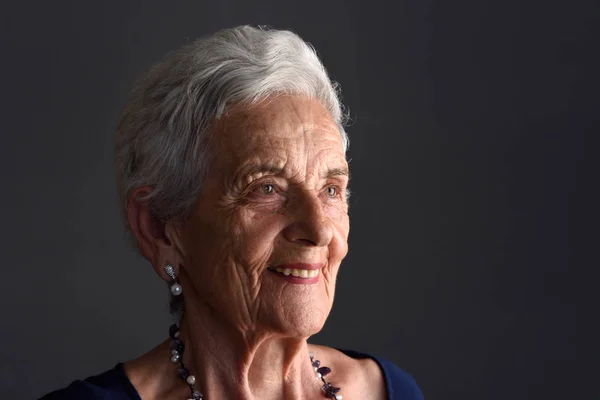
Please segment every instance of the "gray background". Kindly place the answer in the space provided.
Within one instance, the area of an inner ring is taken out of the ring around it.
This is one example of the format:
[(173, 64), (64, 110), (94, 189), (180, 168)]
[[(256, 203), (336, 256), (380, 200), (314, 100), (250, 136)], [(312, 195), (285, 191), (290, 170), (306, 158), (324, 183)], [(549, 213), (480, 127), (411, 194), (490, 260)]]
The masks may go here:
[(341, 270), (335, 307), (327, 325), (314, 341), (384, 355), (415, 376), (428, 399), (599, 399), (597, 348), (585, 340), (596, 329), (595, 270), (598, 266), (596, 215), (599, 69), (599, 5), (597, 1), (560, 2), (500, 1), (298, 1), (223, 1), (180, 1), (22, 2), (6, 4), (0, 13), (2, 90), (0, 160), (2, 227), (0, 251), (2, 265), (0, 375), (1, 399), (30, 399), (142, 353), (166, 337), (169, 322), (166, 289), (147, 265), (127, 247), (116, 206), (112, 146), (114, 126), (135, 76), (167, 51), (201, 35), (245, 22), (291, 29), (315, 45), (334, 78), (340, 82), (354, 119), (350, 132), (353, 181), (351, 251)]

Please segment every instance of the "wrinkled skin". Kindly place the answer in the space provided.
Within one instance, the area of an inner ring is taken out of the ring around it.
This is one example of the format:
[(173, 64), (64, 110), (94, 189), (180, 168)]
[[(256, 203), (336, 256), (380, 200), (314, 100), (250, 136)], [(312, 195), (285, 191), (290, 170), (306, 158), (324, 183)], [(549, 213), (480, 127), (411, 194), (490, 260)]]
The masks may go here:
[[(214, 159), (201, 195), (190, 218), (179, 231), (182, 257), (182, 282), (187, 302), (192, 291), (195, 301), (203, 303), (227, 321), (235, 329), (259, 336), (263, 331), (294, 337), (308, 337), (321, 329), (333, 303), (336, 276), (341, 262), (346, 254), (349, 225), (346, 189), (348, 182), (348, 168), (339, 131), (327, 111), (315, 100), (292, 97), (280, 97), (252, 109), (235, 108), (214, 127)], [(265, 268), (292, 262), (324, 263), (318, 284), (302, 285), (288, 283)]]
[[(324, 364), (332, 368), (331, 381), (343, 387), (345, 399), (385, 398), (385, 388), (379, 368), (372, 360), (355, 360), (333, 349), (306, 343), (308, 338), (321, 329), (331, 309), (338, 270), (347, 250), (349, 223), (347, 201), (348, 167), (340, 134), (330, 115), (317, 100), (297, 96), (276, 97), (250, 107), (243, 105), (234, 106), (213, 127), (211, 146), (214, 154), (205, 183), (189, 217), (184, 223), (163, 223), (152, 216), (146, 203), (137, 200), (151, 188), (140, 188), (129, 196), (128, 217), (141, 251), (162, 278), (169, 281), (162, 267), (168, 263), (175, 267), (183, 290), (185, 309), (181, 322), (181, 338), (185, 344), (184, 362), (196, 377), (207, 399), (321, 399), (322, 393), (308, 358), (308, 351), (314, 351)], [(187, 386), (176, 377), (167, 342), (124, 366), (130, 379), (143, 399), (186, 398)], [(266, 268), (298, 262), (305, 263), (322, 263), (319, 279), (315, 284), (293, 284)]]

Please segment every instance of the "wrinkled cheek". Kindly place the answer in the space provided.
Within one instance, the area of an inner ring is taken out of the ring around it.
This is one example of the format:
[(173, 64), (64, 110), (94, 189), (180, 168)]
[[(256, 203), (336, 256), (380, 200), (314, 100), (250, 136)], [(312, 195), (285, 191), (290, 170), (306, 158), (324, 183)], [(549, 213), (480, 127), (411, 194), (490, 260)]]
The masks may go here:
[(254, 279), (259, 280), (272, 255), (274, 240), (277, 235), (280, 223), (279, 220), (281, 216), (277, 213), (267, 213), (263, 214), (249, 211), (243, 214), (239, 220), (243, 221), (238, 229), (237, 236), (240, 240), (240, 247), (237, 251), (240, 256), (240, 259), (247, 269), (250, 276)]
[(270, 248), (260, 236), (252, 232), (245, 231), (247, 232), (241, 232), (239, 236), (240, 240), (236, 249), (235, 250), (238, 255), (239, 262), (247, 272), (249, 278), (254, 280), (259, 276), (261, 271), (266, 264), (270, 256)]
[(337, 230), (332, 243), (329, 248), (330, 262), (333, 264), (339, 265), (346, 256), (348, 252), (348, 237), (349, 229), (348, 225), (346, 225)]
[(339, 224), (329, 249), (328, 267), (323, 272), (328, 294), (333, 297), (337, 276), (342, 261), (348, 253), (348, 227), (343, 225), (343, 221), (341, 221), (342, 223), (340, 227)]
[(210, 225), (199, 231), (193, 232), (188, 243), (190, 248), (188, 260), (192, 268), (191, 275), (194, 285), (198, 288), (199, 296), (204, 298), (210, 304), (214, 303), (217, 298), (232, 285), (232, 281), (236, 279), (233, 269), (234, 263), (231, 250), (233, 245), (228, 232), (218, 231)]
[(213, 266), (214, 270), (212, 277), (213, 281), (211, 285), (210, 298), (206, 299), (208, 303), (213, 305), (213, 307), (223, 313), (223, 317), (237, 325), (244, 326), (252, 319), (256, 289), (252, 278), (240, 263), (240, 261), (235, 255), (234, 247), (228, 246), (227, 248), (215, 249), (213, 250), (224, 252), (225, 256), (221, 258), (217, 264)]
[(334, 298), (336, 283), (338, 268), (337, 266), (327, 266), (322, 272), (322, 276), (323, 280), (326, 297), (328, 302), (332, 302)]
[(227, 264), (230, 269), (230, 274), (235, 279), (233, 283), (235, 287), (228, 287), (223, 289), (237, 292), (235, 298), (246, 304), (238, 304), (241, 308), (250, 310), (254, 308), (261, 289), (262, 277), (267, 263), (271, 254), (271, 248), (261, 236), (256, 233), (250, 226), (241, 225), (232, 230), (232, 236), (233, 240), (229, 249), (224, 249), (231, 257)]

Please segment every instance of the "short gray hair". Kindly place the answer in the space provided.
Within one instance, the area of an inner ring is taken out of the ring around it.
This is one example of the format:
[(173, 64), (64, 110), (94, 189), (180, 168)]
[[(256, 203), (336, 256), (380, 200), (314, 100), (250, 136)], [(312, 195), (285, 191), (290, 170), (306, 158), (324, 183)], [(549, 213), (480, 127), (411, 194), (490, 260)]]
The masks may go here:
[(133, 89), (130, 101), (124, 109), (117, 129), (116, 154), (117, 188), (126, 228), (130, 231), (126, 210), (128, 198), (132, 191), (143, 186), (152, 186), (151, 190), (145, 197), (154, 216), (163, 221), (184, 220), (200, 193), (210, 160), (208, 131), (212, 123), (224, 114), (232, 104), (243, 102), (254, 104), (272, 96), (291, 94), (305, 95), (318, 100), (330, 113), (339, 128), (344, 147), (348, 148), (348, 139), (344, 128), (346, 114), (340, 101), (338, 86), (328, 76), (314, 49), (297, 35), (289, 31), (241, 26), (224, 30), (192, 42), (173, 52), (140, 77)]

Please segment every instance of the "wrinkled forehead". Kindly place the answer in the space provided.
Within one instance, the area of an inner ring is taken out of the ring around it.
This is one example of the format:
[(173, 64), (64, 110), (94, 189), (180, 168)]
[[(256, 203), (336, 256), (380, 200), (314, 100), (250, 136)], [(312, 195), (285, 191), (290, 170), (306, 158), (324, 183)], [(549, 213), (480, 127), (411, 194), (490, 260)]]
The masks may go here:
[(300, 97), (285, 96), (266, 101), (254, 106), (242, 106), (234, 107), (215, 124), (212, 139), (215, 156), (223, 161), (232, 162), (241, 162), (245, 159), (270, 153), (275, 157), (279, 153), (286, 153), (286, 156), (306, 156), (317, 153), (326, 153), (328, 157), (345, 159), (342, 138), (337, 125), (329, 113), (317, 100)]

